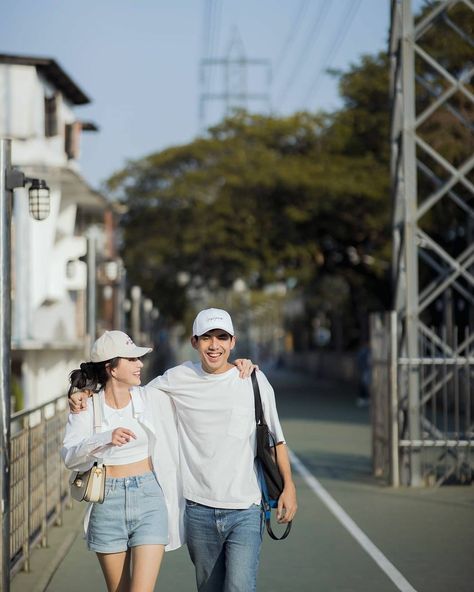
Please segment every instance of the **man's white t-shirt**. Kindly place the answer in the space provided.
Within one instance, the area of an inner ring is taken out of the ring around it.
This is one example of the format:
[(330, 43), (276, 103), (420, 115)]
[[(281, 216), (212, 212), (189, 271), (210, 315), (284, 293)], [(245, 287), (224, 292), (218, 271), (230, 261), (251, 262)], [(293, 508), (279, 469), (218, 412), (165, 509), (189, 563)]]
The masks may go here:
[[(205, 372), (200, 365), (187, 362), (169, 370), (149, 383), (145, 389), (158, 388), (171, 396), (177, 411), (181, 469), (184, 495), (189, 500), (216, 508), (241, 509), (260, 503), (261, 495), (254, 464), (256, 447), (254, 397), (251, 378), (241, 379), (236, 367), (220, 374), (210, 374)], [(265, 418), (270, 430), (273, 434), (277, 443), (285, 441), (276, 409), (274, 391), (264, 374), (260, 370), (257, 375)]]

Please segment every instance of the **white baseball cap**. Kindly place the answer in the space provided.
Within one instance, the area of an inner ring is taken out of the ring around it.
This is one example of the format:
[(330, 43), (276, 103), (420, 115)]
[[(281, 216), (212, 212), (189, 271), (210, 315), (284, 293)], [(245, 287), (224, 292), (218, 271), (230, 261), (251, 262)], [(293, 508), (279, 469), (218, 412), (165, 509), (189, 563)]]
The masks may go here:
[(193, 336), (200, 336), (209, 331), (216, 329), (220, 329), (225, 331), (234, 337), (234, 330), (231, 317), (225, 310), (213, 308), (200, 311), (196, 317), (193, 324)]
[(109, 360), (116, 357), (131, 358), (140, 357), (152, 351), (152, 348), (142, 347), (136, 346), (133, 341), (128, 335), (121, 331), (113, 330), (115, 331), (107, 331), (94, 342), (91, 351), (91, 361), (95, 363)]

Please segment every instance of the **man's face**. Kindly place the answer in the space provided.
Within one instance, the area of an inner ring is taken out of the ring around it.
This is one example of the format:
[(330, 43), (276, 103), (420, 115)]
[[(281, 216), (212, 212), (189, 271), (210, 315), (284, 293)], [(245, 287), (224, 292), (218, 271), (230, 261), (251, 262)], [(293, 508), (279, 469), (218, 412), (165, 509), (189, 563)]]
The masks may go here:
[(231, 351), (235, 345), (235, 337), (231, 336), (225, 331), (218, 329), (214, 329), (198, 337), (193, 337), (191, 341), (194, 348), (198, 351), (204, 372), (216, 374), (225, 372), (233, 366), (227, 362)]

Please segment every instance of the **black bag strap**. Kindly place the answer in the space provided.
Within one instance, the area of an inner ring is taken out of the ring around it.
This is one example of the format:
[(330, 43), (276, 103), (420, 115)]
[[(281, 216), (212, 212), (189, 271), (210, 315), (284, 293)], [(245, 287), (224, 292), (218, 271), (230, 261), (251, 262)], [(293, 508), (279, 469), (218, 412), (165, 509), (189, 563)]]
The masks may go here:
[(255, 419), (257, 425), (264, 425), (265, 423), (262, 404), (261, 399), (259, 386), (256, 374), (256, 369), (254, 369), (251, 374), (251, 377), (254, 394), (255, 412)]
[(266, 512), (265, 511), (265, 516), (266, 528), (269, 535), (273, 540), (282, 540), (286, 538), (289, 534), (291, 530), (292, 525), (292, 521), (288, 522), (284, 532), (280, 537), (276, 536), (271, 527), (270, 514)]

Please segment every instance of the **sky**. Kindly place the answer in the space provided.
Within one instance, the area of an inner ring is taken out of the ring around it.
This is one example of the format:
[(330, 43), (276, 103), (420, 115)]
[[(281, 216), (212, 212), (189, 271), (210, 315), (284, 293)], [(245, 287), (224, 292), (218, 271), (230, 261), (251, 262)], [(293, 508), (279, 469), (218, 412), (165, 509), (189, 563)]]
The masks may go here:
[[(0, 10), (0, 52), (54, 58), (91, 100), (91, 105), (76, 107), (77, 118), (96, 122), (100, 133), (83, 133), (81, 161), (82, 173), (95, 188), (127, 162), (170, 146), (189, 142), (207, 127), (223, 117), (225, 104), (223, 100), (205, 100), (204, 118), (199, 118), (201, 93), (222, 94), (225, 88), (224, 65), (201, 66), (202, 59), (240, 58), (264, 61), (258, 64), (246, 64), (247, 92), (266, 96), (247, 103), (251, 111), (286, 115), (298, 110), (332, 110), (340, 105), (335, 78), (325, 74), (326, 67), (345, 70), (364, 54), (387, 49), (390, 0), (3, 0)], [(229, 88), (236, 92), (241, 91), (244, 68), (228, 69)], [(414, 10), (422, 4), (422, 0), (413, 0)], [(199, 72), (204, 69), (204, 82)]]

